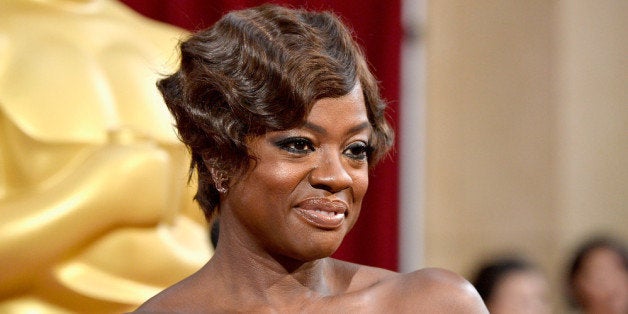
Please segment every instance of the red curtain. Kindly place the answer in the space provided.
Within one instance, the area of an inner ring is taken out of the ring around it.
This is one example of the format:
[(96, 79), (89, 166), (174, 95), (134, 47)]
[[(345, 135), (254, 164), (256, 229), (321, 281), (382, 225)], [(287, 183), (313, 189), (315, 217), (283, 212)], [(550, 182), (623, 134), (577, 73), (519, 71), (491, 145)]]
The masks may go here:
[[(339, 14), (353, 30), (363, 48), (376, 76), (381, 82), (382, 94), (389, 103), (390, 109), (388, 113), (393, 126), (397, 131), (399, 88), (400, 46), (401, 42), (400, 0), (381, 1), (377, 0), (347, 0), (343, 1), (323, 0), (282, 0), (274, 3), (314, 10), (329, 10)], [(354, 228), (333, 257), (353, 262), (394, 270), (398, 268), (398, 167), (396, 150), (394, 147), (391, 156), (380, 163), (373, 171), (371, 175), (369, 191), (363, 205), (361, 216)], [(254, 0), (164, 0), (160, 1), (148, 0), (120, 0), (145, 16), (193, 31), (210, 26), (227, 11), (259, 5), (268, 1)]]

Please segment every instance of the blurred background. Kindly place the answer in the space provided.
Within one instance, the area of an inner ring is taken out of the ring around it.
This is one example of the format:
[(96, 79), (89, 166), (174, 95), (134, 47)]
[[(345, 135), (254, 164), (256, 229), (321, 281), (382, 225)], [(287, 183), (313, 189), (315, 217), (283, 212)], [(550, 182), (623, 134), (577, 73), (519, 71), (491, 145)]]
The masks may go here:
[(568, 257), (578, 243), (595, 234), (608, 232), (628, 242), (628, 1), (427, 1), (422, 25), (425, 54), (425, 124), (424, 165), (423, 202), (413, 207), (423, 213), (424, 265), (439, 265), (468, 275), (479, 259), (499, 251), (515, 251), (529, 256), (540, 263), (550, 276), (556, 297), (560, 297), (559, 292)]
[[(382, 84), (382, 93), (390, 103), (390, 116), (398, 133), (397, 144), (391, 157), (378, 166), (371, 178), (370, 194), (360, 221), (336, 255), (343, 259), (405, 272), (428, 266), (448, 268), (470, 278), (480, 261), (504, 253), (523, 255), (534, 262), (549, 279), (553, 307), (558, 314), (566, 309), (563, 293), (564, 278), (571, 254), (580, 243), (598, 234), (611, 235), (627, 244), (628, 236), (628, 2), (621, 0), (580, 1), (417, 0), (357, 1), (274, 1), (283, 4), (336, 11), (353, 28)], [(259, 4), (263, 1), (174, 1), (122, 0), (122, 4), (142, 15), (180, 28), (182, 33), (208, 26), (227, 10)], [(0, 25), (0, 72), (7, 60), (3, 55)], [(102, 1), (13, 1), (7, 3), (32, 2), (49, 3)], [(13, 291), (0, 297), (11, 298), (20, 292)], [(8, 196), (6, 188), (0, 198)]]

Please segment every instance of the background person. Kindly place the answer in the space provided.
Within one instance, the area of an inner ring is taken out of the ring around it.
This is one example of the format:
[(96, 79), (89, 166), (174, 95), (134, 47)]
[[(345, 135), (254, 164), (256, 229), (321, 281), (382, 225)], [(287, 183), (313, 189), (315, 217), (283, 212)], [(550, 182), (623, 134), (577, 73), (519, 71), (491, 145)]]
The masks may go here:
[(624, 244), (610, 237), (594, 237), (582, 243), (575, 252), (568, 271), (568, 293), (573, 305), (574, 305), (585, 313), (608, 314), (628, 314), (628, 252)]
[(504, 257), (502, 258), (495, 258), (480, 265), (476, 273), (472, 282), (484, 301), (490, 313), (497, 314), (542, 314), (551, 313), (551, 305), (549, 301), (549, 285), (546, 277), (536, 266), (522, 258), (516, 257)]

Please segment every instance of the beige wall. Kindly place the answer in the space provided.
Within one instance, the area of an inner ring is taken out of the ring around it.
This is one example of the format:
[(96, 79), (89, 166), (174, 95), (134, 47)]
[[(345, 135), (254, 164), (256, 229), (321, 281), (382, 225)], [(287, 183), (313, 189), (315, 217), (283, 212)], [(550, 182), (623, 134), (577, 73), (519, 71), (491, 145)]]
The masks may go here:
[(560, 36), (556, 39), (557, 97), (555, 104), (558, 108), (557, 131), (557, 209), (561, 218), (561, 250), (569, 248), (585, 234), (599, 230), (610, 230), (628, 240), (628, 1), (564, 1), (558, 14), (557, 27)]
[(447, 267), (468, 276), (480, 258), (504, 251), (522, 252), (540, 263), (556, 282), (567, 254), (576, 242), (592, 232), (603, 230), (613, 232), (628, 242), (628, 38), (628, 1), (497, 1), (467, 1), (439, 0), (428, 2), (428, 18), (426, 30), (427, 59), (425, 249), (425, 265)]

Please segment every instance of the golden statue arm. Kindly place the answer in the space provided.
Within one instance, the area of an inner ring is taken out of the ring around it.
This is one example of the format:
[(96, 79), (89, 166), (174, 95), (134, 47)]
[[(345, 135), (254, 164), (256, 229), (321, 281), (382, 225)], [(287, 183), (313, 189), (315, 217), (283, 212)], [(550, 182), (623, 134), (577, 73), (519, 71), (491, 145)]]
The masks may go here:
[(186, 187), (186, 173), (189, 157), (173, 131), (171, 117), (155, 87), (155, 82), (162, 74), (171, 72), (178, 61), (175, 48), (184, 30), (146, 19), (114, 0), (47, 1), (33, 0), (0, 0), (0, 270), (0, 312), (23, 312), (54, 313), (56, 308), (73, 312), (125, 312), (144, 301), (150, 294), (174, 283), (202, 266), (211, 254), (204, 220), (192, 199), (194, 187)]
[[(144, 226), (157, 224), (166, 209), (164, 205), (171, 202), (167, 198), (168, 192), (169, 156), (149, 144), (129, 146), (112, 144), (96, 151), (83, 162), (66, 178), (55, 185), (40, 190), (14, 194), (0, 200), (0, 265), (5, 271), (0, 272), (0, 280), (3, 288), (20, 289), (16, 284), (28, 282), (25, 278), (36, 275), (36, 271), (42, 264), (49, 265), (67, 256), (60, 255), (76, 252), (78, 248), (116, 226)], [(148, 199), (140, 195), (152, 195)]]

